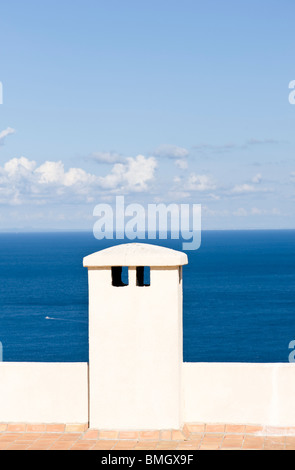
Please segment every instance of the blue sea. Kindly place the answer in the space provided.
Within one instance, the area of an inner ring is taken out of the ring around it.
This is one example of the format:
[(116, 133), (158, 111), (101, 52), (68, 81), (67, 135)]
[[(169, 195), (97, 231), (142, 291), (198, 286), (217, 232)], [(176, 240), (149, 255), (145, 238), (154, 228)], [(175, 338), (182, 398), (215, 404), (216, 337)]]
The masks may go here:
[[(183, 314), (184, 346), (184, 361), (219, 362), (288, 362), (289, 344), (295, 337), (295, 230), (274, 230), (270, 231), (203, 231), (201, 247), (197, 250), (187, 252), (189, 263), (183, 270), (184, 309)], [(97, 241), (91, 232), (66, 232), (62, 233), (0, 233), (0, 340), (3, 345), (3, 361), (60, 361), (65, 362), (88, 361), (88, 288), (87, 269), (82, 266), (82, 257), (118, 242), (110, 240)], [(181, 241), (155, 240), (157, 244), (181, 250)]]

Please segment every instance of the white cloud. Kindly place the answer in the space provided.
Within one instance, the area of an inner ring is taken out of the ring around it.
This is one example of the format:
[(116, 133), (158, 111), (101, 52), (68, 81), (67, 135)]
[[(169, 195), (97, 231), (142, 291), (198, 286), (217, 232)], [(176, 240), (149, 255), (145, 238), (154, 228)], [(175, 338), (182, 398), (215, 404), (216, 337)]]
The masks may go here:
[(5, 139), (5, 137), (9, 136), (7, 135), (13, 134), (15, 133), (15, 129), (9, 127), (4, 130), (0, 132), (0, 144), (2, 144), (4, 139)]
[(274, 145), (272, 144), (277, 144), (280, 142), (276, 140), (271, 138), (260, 139), (254, 138), (250, 138), (252, 139), (248, 139), (245, 145), (247, 146), (260, 145), (264, 145), (269, 144)]
[(242, 184), (240, 185), (235, 185), (230, 192), (233, 194), (243, 194), (255, 192), (257, 191), (257, 187), (256, 189), (253, 185), (246, 184)]
[(251, 209), (251, 213), (254, 215), (281, 215), (281, 214), (280, 210), (276, 208), (268, 209), (260, 209), (256, 207), (254, 207)]
[(232, 142), (221, 144), (215, 144), (201, 143), (193, 146), (192, 148), (201, 153), (224, 153), (237, 150), (244, 150), (253, 148), (255, 146), (272, 145), (277, 144), (280, 142), (273, 139), (266, 138), (264, 139), (250, 138), (245, 142), (241, 144), (233, 143)]
[(186, 158), (189, 154), (188, 150), (182, 147), (181, 147), (174, 145), (165, 144), (156, 148), (154, 152), (154, 155), (160, 157), (166, 157), (176, 159), (181, 159)]
[(226, 209), (218, 210), (210, 208), (206, 205), (202, 204), (202, 213), (214, 217), (226, 217), (231, 215), (231, 213)]
[(256, 207), (254, 207), (251, 209), (251, 213), (254, 215), (259, 215), (263, 214), (263, 211), (260, 209)]
[(257, 173), (252, 179), (250, 184), (248, 183), (237, 184), (235, 185), (228, 191), (227, 190), (225, 194), (230, 195), (242, 195), (263, 193), (272, 192), (273, 190), (272, 188), (262, 187), (260, 184), (262, 180), (262, 177), (260, 173)]
[(248, 213), (247, 212), (244, 208), (239, 208), (239, 209), (233, 212), (233, 215), (241, 217), (246, 217)]
[(193, 148), (194, 149), (201, 153), (212, 152), (222, 153), (237, 149), (238, 147), (237, 145), (233, 143), (217, 144), (217, 145), (205, 143), (200, 143), (202, 144), (194, 145)]
[(177, 159), (175, 162), (175, 164), (178, 168), (183, 169), (187, 169), (188, 167), (188, 165), (187, 160), (183, 159)]
[(252, 179), (252, 183), (253, 183), (257, 184), (261, 182), (262, 178), (262, 175), (259, 173), (255, 175)]
[(62, 161), (47, 161), (37, 167), (36, 162), (23, 157), (11, 159), (0, 168), (0, 204), (17, 204), (30, 203), (43, 204), (47, 202), (91, 202), (98, 196), (106, 196), (117, 191), (128, 192), (142, 192), (148, 190), (148, 185), (153, 179), (157, 163), (154, 157), (147, 158), (139, 154), (136, 158), (128, 158), (124, 164), (119, 163), (115, 164), (109, 174), (102, 176), (91, 174), (80, 168), (71, 168), (66, 171)]
[(35, 170), (35, 174), (37, 175), (39, 184), (43, 185), (52, 184), (58, 184), (62, 186), (65, 175), (64, 166), (61, 161), (56, 162), (52, 161), (47, 161)]
[(8, 204), (20, 204), (33, 201), (38, 204), (48, 201), (55, 202), (62, 198), (63, 202), (70, 202), (80, 200), (88, 200), (97, 182), (97, 176), (86, 173), (83, 169), (77, 168), (71, 168), (66, 172), (62, 162), (47, 161), (38, 167), (35, 161), (31, 161), (24, 157), (10, 159), (3, 167), (0, 167), (0, 202)]
[(194, 173), (192, 173), (188, 178), (187, 185), (186, 183), (185, 188), (186, 190), (197, 191), (209, 191), (213, 190), (217, 187), (216, 186), (211, 177), (207, 175), (198, 175)]
[(89, 158), (94, 161), (98, 163), (115, 164), (113, 163), (123, 162), (124, 158), (123, 160), (123, 156), (115, 152), (95, 152), (91, 154)]
[(5, 163), (4, 168), (4, 170), (7, 174), (9, 178), (16, 178), (25, 177), (29, 175), (35, 168), (37, 163), (33, 161), (29, 161), (27, 158), (23, 157), (19, 157), (21, 158), (14, 158)]
[(235, 185), (232, 189), (227, 192), (228, 196), (229, 195), (237, 196), (242, 195), (264, 193), (272, 192), (274, 190), (271, 188), (262, 187), (256, 184), (254, 184), (256, 185), (244, 183), (246, 184)]
[(217, 200), (215, 201), (220, 200), (220, 196), (212, 193), (208, 194), (208, 196), (213, 200)]
[(178, 176), (175, 176), (173, 179), (174, 183), (178, 183), (177, 184), (182, 182), (182, 178)]
[(189, 153), (187, 149), (183, 147), (175, 146), (177, 145), (164, 144), (156, 148), (154, 152), (153, 152), (155, 156), (162, 158), (168, 158), (174, 160), (174, 164), (180, 169), (183, 170), (187, 169), (188, 165), (187, 158), (189, 155)]
[(107, 176), (98, 178), (102, 187), (115, 191), (119, 190), (123, 191), (140, 192), (148, 189), (148, 184), (154, 177), (155, 170), (157, 166), (157, 160), (153, 157), (148, 158), (142, 155), (139, 155), (134, 158), (130, 157), (126, 158), (126, 163), (118, 163), (114, 165), (111, 171)]

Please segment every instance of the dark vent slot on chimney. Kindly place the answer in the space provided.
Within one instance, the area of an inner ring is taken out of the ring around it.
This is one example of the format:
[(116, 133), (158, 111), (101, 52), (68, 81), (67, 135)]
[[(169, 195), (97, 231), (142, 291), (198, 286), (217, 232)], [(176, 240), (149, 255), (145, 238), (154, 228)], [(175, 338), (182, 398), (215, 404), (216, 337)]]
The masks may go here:
[(118, 287), (123, 287), (128, 285), (129, 284), (128, 277), (128, 267), (124, 267), (116, 266), (111, 268), (112, 270), (112, 285)]
[(141, 266), (136, 268), (136, 285), (142, 287), (146, 286), (150, 286), (150, 267), (145, 267)]

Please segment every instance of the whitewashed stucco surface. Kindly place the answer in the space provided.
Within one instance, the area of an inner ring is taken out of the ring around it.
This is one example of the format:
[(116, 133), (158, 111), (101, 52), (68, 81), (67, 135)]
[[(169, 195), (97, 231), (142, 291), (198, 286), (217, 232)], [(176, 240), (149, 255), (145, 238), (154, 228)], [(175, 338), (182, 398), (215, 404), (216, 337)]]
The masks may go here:
[(88, 423), (88, 363), (54, 363), (0, 362), (0, 422), (60, 423)]

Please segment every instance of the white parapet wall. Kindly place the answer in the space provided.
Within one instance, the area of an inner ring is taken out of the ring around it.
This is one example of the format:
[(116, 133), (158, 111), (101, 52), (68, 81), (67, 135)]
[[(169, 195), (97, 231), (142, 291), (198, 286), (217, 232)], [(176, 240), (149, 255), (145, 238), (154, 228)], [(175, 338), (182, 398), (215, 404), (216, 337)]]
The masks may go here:
[(276, 426), (295, 426), (295, 409), (294, 405), (295, 389), (295, 364), (289, 363), (183, 363), (183, 386), (184, 422), (228, 423), (239, 424), (254, 424)]
[(88, 363), (54, 363), (0, 362), (0, 422), (60, 423), (79, 423), (83, 424), (88, 422)]
[[(295, 409), (293, 405), (295, 393), (295, 364), (235, 363), (184, 363), (182, 370), (182, 396), (183, 408), (182, 423), (202, 422), (211, 423), (254, 424), (286, 427), (295, 425)], [(0, 367), (0, 422), (61, 423), (88, 423), (88, 363), (25, 363), (1, 362)], [(126, 429), (133, 427), (127, 416), (123, 423)], [(159, 421), (158, 428), (163, 427)]]

